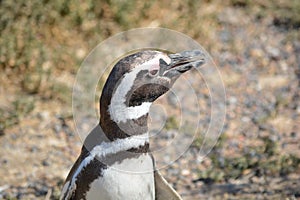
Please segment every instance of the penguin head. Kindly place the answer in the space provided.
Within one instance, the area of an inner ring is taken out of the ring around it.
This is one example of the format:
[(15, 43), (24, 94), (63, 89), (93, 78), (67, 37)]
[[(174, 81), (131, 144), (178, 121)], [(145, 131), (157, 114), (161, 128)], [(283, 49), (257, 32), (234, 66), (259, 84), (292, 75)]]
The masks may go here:
[(110, 115), (114, 121), (119, 122), (128, 119), (136, 119), (147, 113), (152, 102), (169, 90), (177, 79), (184, 73), (194, 67), (198, 67), (205, 63), (204, 55), (200, 50), (186, 51), (180, 53), (170, 54), (164, 52), (153, 50), (144, 50), (127, 56), (121, 59), (116, 63), (111, 72), (103, 89), (100, 104), (101, 115), (108, 110)]

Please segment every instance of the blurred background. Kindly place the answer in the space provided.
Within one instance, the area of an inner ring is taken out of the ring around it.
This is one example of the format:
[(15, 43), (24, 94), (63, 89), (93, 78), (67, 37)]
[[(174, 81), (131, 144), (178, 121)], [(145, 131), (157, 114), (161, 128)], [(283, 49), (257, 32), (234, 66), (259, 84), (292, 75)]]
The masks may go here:
[[(0, 199), (58, 199), (63, 182), (69, 170), (79, 153), (82, 144), (75, 131), (72, 116), (72, 89), (77, 71), (84, 58), (98, 43), (115, 34), (132, 28), (145, 27), (165, 27), (184, 33), (196, 40), (209, 52), (218, 66), (226, 88), (227, 98), (227, 118), (221, 137), (213, 150), (203, 162), (195, 162), (195, 155), (202, 143), (202, 137), (196, 138), (189, 150), (184, 156), (162, 172), (168, 181), (172, 183), (184, 199), (257, 199), (300, 199), (300, 193), (300, 30), (300, 1), (296, 0), (211, 0), (199, 1), (195, 0), (181, 1), (151, 0), (146, 2), (138, 1), (108, 0), (99, 1), (63, 0), (42, 0), (20, 1), (0, 0)], [(177, 128), (178, 122), (170, 116), (165, 127), (166, 132)], [(204, 94), (201, 101), (205, 102), (209, 101), (209, 94)]]

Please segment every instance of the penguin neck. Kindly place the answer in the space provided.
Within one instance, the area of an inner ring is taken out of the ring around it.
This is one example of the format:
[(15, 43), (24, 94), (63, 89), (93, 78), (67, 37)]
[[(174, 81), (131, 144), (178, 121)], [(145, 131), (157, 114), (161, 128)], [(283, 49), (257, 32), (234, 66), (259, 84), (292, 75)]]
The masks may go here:
[[(101, 102), (100, 107), (100, 111), (101, 115), (100, 120), (100, 125), (103, 131), (106, 136), (110, 141), (114, 141), (120, 139), (125, 139), (130, 138), (134, 136), (140, 135), (144, 135), (148, 133), (148, 115), (150, 106), (143, 104), (139, 106), (130, 107), (128, 106), (122, 106), (118, 105), (115, 107), (105, 102)], [(149, 151), (149, 142), (146, 142), (144, 146), (140, 146), (139, 148), (130, 149), (136, 152), (140, 152), (145, 153)], [(122, 120), (117, 120), (111, 116), (113, 112), (115, 113), (119, 113)], [(148, 137), (146, 141), (149, 141)]]
[[(126, 69), (127, 65), (120, 67), (115, 67), (112, 71), (107, 80), (104, 86), (100, 100), (100, 125), (103, 131), (109, 140), (113, 141), (117, 139), (122, 139), (127, 138), (138, 135), (147, 134), (148, 132), (148, 128), (147, 124), (149, 109), (150, 111), (151, 102), (135, 101), (134, 103), (130, 102), (130, 96), (135, 90), (135, 81), (142, 68)], [(149, 67), (146, 64), (144, 68)], [(123, 71), (124, 69), (126, 73)]]
[(134, 119), (127, 119), (126, 121), (118, 122), (115, 121), (111, 119), (109, 114), (105, 115), (101, 115), (100, 120), (100, 125), (103, 131), (109, 140), (113, 141), (117, 139), (121, 139), (133, 136), (134, 135), (142, 135), (148, 132), (148, 128), (147, 124), (148, 120), (148, 113), (146, 113), (146, 114), (138, 118)]

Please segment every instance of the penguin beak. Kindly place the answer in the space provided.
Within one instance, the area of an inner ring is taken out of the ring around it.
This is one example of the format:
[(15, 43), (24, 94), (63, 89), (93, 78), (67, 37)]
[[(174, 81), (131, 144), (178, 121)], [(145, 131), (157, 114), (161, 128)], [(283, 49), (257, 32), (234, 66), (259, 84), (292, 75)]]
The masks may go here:
[(162, 58), (160, 61), (160, 75), (171, 78), (178, 77), (185, 72), (189, 70), (194, 67), (196, 68), (204, 64), (205, 62), (205, 55), (199, 50), (194, 50), (190, 51), (184, 51), (180, 53), (172, 54), (167, 55), (169, 56), (171, 60), (170, 64), (167, 64)]

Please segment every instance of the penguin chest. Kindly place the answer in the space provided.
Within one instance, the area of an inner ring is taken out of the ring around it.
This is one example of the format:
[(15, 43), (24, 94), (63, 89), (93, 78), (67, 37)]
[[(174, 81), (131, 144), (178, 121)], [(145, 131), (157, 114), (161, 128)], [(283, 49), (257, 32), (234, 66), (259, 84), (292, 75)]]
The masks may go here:
[(90, 188), (86, 195), (86, 199), (91, 200), (95, 199), (108, 200), (141, 200), (139, 199), (148, 200), (154, 200), (155, 198), (154, 173), (153, 175), (153, 161), (150, 155), (146, 154), (141, 154), (140, 156), (135, 158), (125, 159), (120, 163), (116, 163), (112, 165), (103, 171), (102, 176), (95, 180), (90, 184)]

